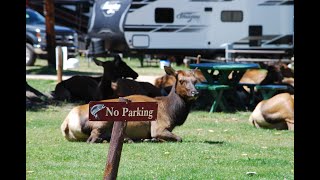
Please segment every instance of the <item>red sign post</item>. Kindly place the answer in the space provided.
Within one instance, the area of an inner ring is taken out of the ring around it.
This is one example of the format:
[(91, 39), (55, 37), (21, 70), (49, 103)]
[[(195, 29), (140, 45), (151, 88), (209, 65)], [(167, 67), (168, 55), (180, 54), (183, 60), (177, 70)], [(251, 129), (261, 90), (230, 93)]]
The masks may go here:
[(152, 121), (157, 119), (157, 112), (158, 106), (157, 102), (130, 102), (130, 100), (120, 97), (118, 102), (105, 102), (93, 101), (89, 103), (89, 121), (115, 121), (113, 126), (108, 155), (107, 161), (104, 174), (104, 180), (115, 180), (117, 176), (118, 169), (122, 150), (124, 130), (126, 125), (126, 121)]

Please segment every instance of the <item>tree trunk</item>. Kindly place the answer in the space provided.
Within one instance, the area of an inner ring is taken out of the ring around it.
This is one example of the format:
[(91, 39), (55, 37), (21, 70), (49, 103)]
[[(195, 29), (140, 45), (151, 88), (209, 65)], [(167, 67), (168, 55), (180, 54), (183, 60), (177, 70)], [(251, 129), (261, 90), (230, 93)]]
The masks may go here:
[(44, 15), (45, 15), (46, 27), (46, 35), (47, 47), (46, 47), (48, 54), (47, 61), (48, 59), (48, 66), (55, 68), (56, 66), (55, 45), (56, 47), (55, 34), (54, 26), (55, 24), (55, 18), (54, 11), (55, 7), (54, 4), (54, 0), (45, 0)]

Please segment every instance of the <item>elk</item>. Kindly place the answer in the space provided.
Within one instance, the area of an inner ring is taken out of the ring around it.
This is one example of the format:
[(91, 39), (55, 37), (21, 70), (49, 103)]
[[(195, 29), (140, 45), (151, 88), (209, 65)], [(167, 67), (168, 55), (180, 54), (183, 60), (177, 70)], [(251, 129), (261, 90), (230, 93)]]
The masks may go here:
[(134, 79), (138, 78), (138, 74), (132, 69), (121, 59), (119, 55), (116, 55), (113, 61), (108, 61), (102, 62), (95, 58), (93, 59), (96, 65), (103, 67), (103, 75), (99, 77), (83, 76), (77, 75), (72, 77), (57, 84), (54, 91), (53, 90), (53, 95), (54, 99), (58, 100), (77, 101), (83, 101), (87, 103), (93, 100), (99, 100), (116, 97), (113, 92), (111, 88), (111, 81), (114, 81), (120, 78), (125, 78), (130, 77)]
[[(155, 87), (160, 88), (163, 95), (167, 95), (170, 91), (173, 84), (175, 84), (176, 79), (175, 77), (171, 75), (166, 74), (160, 77), (156, 78), (154, 83)], [(194, 72), (194, 74), (197, 80), (197, 82), (205, 82), (206, 80), (204, 76), (200, 70), (199, 69), (195, 69)]]
[[(113, 61), (106, 61), (104, 62), (97, 59), (93, 59), (96, 65), (103, 67), (103, 75), (99, 77), (83, 76), (76, 75), (70, 78), (57, 84), (54, 93), (54, 97), (58, 100), (79, 101), (81, 100), (87, 103), (94, 100), (99, 100), (108, 99), (136, 94), (146, 95), (151, 97), (162, 96), (160, 89), (148, 82), (142, 82), (134, 81), (139, 75), (132, 69), (117, 55)], [(128, 80), (127, 77), (133, 78)]]
[[(251, 69), (246, 71), (241, 78), (239, 82), (241, 83), (254, 84), (262, 84), (260, 85), (269, 84), (280, 84), (285, 85), (289, 88), (286, 90), (279, 91), (276, 93), (282, 93), (286, 92), (292, 94), (294, 94), (294, 84), (293, 71), (289, 68), (288, 68), (286, 64), (279, 62), (278, 63), (272, 64), (260, 64), (262, 68), (263, 69)], [(242, 94), (241, 99), (242, 102), (247, 101), (249, 96), (250, 91), (249, 87), (245, 86), (244, 86), (240, 88), (239, 87), (237, 93)], [(256, 99), (259, 103), (260, 98)], [(255, 88), (254, 91), (256, 91)]]
[[(260, 64), (262, 67), (262, 69), (252, 69), (248, 70), (245, 72), (240, 80), (240, 83), (265, 84), (275, 84), (273, 83), (280, 84), (285, 84), (292, 85), (293, 77), (294, 79), (294, 74), (293, 72), (286, 64), (278, 62), (279, 63), (271, 64)], [(290, 79), (290, 83), (287, 83), (288, 79)], [(248, 89), (245, 90), (248, 91)]]
[(64, 100), (73, 102), (76, 101), (81, 101), (88, 102), (92, 100), (96, 100), (96, 93), (98, 84), (101, 78), (102, 77), (92, 78), (94, 77), (76, 75), (66, 80), (62, 81), (56, 85), (55, 89), (52, 93), (53, 96), (55, 100), (59, 100), (64, 101)]
[[(98, 66), (102, 66), (104, 70), (103, 75), (98, 85), (98, 90), (97, 94), (100, 95), (97, 100), (109, 99), (114, 98), (132, 95), (135, 94), (145, 95), (150, 97), (161, 96), (160, 89), (148, 82), (140, 82), (133, 80), (137, 78), (138, 74), (134, 71), (121, 60), (120, 56), (116, 56), (117, 60), (116, 64), (117, 66), (115, 67), (105, 62), (97, 61), (99, 60), (94, 60)], [(125, 77), (132, 77), (133, 79), (128, 79)], [(119, 66), (124, 68), (116, 67)]]
[(256, 128), (260, 128), (275, 129), (281, 130), (285, 129), (294, 130), (294, 95), (290, 95), (289, 93), (282, 93), (276, 95), (269, 99), (260, 101), (252, 113), (249, 118), (249, 122), (255, 126)]
[[(190, 111), (191, 106), (198, 96), (198, 92), (194, 86), (197, 80), (194, 74), (194, 70), (174, 70), (173, 68), (165, 66), (164, 68), (166, 73), (175, 77), (175, 81), (168, 96), (162, 96), (153, 98), (142, 95), (134, 95), (123, 97), (133, 102), (158, 102), (158, 113), (156, 121), (128, 121), (124, 132), (126, 137), (132, 140), (151, 139), (156, 139), (166, 141), (172, 141), (181, 142), (182, 138), (172, 132), (175, 127), (178, 126), (183, 125)], [(61, 131), (64, 137), (69, 141), (85, 141), (89, 143), (98, 143), (110, 139), (113, 125), (113, 121), (89, 121), (89, 104), (77, 106), (71, 110), (61, 125)], [(100, 102), (118, 102), (118, 99), (110, 99), (108, 100), (103, 100)]]

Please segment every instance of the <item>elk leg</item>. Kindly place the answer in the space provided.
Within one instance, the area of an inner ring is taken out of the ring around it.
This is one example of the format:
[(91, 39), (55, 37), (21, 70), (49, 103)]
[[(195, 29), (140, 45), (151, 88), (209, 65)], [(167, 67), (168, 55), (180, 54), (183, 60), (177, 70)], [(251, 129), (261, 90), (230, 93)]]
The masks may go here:
[(164, 131), (159, 132), (158, 131), (154, 137), (160, 139), (162, 139), (168, 141), (173, 141), (182, 142), (182, 138), (174, 134), (166, 129), (162, 130)]
[(105, 137), (106, 139), (106, 133), (100, 133), (98, 129), (93, 129), (91, 132), (91, 134), (89, 138), (88, 138), (86, 142), (89, 143), (101, 143), (104, 139)]
[(255, 120), (252, 120), (253, 125), (257, 128), (261, 128), (260, 127), (256, 122)]
[(124, 135), (123, 139), (124, 137), (124, 142), (130, 143), (134, 143), (134, 141), (125, 133), (125, 129), (124, 131)]
[(284, 120), (286, 121), (288, 128), (288, 130), (294, 130), (294, 121), (289, 119)]

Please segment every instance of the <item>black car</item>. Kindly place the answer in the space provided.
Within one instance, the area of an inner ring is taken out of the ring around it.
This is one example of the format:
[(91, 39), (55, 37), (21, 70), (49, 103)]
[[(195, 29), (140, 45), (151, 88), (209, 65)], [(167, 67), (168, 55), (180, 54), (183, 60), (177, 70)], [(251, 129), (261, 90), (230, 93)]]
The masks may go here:
[[(46, 32), (45, 17), (36, 11), (30, 8), (26, 8), (26, 66), (33, 66), (38, 55), (41, 58), (46, 58), (47, 53), (46, 48)], [(78, 35), (76, 31), (70, 28), (62, 26), (56, 25), (54, 27), (55, 31), (56, 41), (56, 46), (66, 46), (68, 50), (68, 58), (75, 57), (78, 55)]]

